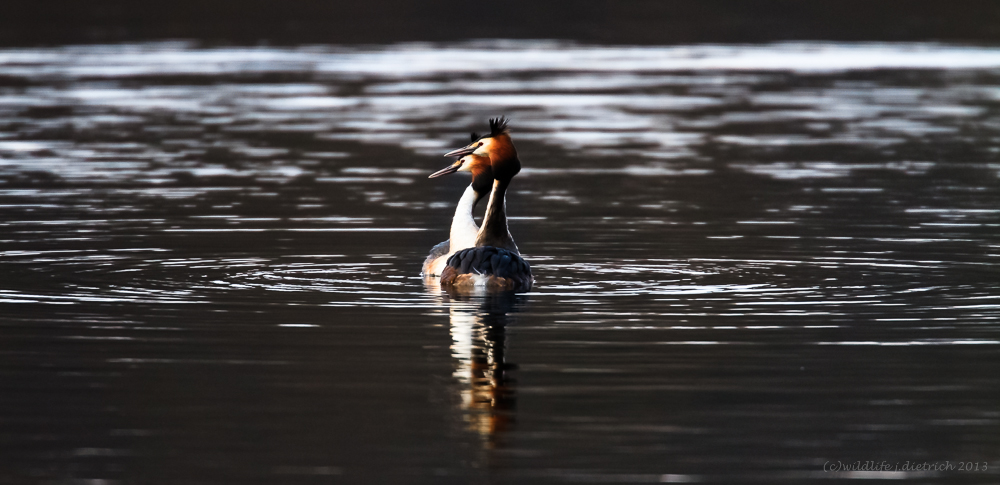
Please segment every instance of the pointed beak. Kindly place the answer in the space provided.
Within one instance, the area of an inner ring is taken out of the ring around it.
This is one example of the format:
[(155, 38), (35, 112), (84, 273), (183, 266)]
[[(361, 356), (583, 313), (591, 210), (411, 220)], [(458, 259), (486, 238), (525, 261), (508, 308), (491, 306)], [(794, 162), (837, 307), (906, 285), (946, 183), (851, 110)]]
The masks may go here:
[(470, 145), (459, 149), (454, 150), (445, 154), (444, 157), (461, 157), (473, 153), (479, 147), (474, 145)]
[(460, 159), (451, 165), (432, 174), (427, 178), (434, 178), (453, 173), (457, 172), (462, 165), (462, 160)]

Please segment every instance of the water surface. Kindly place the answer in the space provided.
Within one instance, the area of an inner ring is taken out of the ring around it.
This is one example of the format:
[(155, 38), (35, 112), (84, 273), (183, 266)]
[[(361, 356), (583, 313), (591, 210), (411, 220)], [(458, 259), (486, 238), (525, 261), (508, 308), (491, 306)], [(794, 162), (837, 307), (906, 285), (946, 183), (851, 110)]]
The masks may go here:
[[(459, 44), (407, 44), (377, 47), (207, 48), (177, 43), (0, 50), (0, 279), (2, 466), (14, 483), (288, 483), (338, 480), (347, 483), (734, 482), (799, 483), (818, 478), (884, 478), (929, 483), (995, 483), (1000, 465), (1000, 277), (1000, 49), (922, 44), (798, 44), (622, 48), (528, 41), (485, 41)], [(498, 113), (508, 115), (524, 168), (507, 196), (512, 232), (538, 280), (530, 294), (481, 297), (450, 295), (417, 275), (430, 246), (446, 238), (451, 213), (467, 179), (425, 179), (448, 162), (439, 156)], [(857, 461), (989, 463), (988, 471), (824, 472), (824, 463)]]

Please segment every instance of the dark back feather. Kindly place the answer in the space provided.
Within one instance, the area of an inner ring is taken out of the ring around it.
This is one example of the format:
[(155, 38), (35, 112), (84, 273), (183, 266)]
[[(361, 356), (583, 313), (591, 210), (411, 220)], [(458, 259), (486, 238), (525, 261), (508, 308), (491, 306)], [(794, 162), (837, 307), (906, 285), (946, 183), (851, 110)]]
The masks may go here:
[(530, 288), (533, 279), (529, 264), (515, 252), (506, 249), (490, 246), (481, 246), (461, 250), (452, 255), (446, 263), (456, 275), (471, 274), (490, 276), (512, 280), (520, 288)]

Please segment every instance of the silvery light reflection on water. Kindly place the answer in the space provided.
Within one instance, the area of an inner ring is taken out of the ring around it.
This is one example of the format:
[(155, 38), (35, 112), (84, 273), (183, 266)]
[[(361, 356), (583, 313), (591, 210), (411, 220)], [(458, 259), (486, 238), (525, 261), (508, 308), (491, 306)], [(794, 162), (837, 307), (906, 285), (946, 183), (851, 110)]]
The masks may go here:
[[(781, 44), (758, 46), (607, 47), (536, 41), (484, 41), (438, 45), (211, 48), (175, 43), (0, 50), (0, 301), (8, 366), (3, 413), (14, 425), (3, 447), (21, 475), (46, 478), (127, 480), (154, 471), (166, 482), (216, 476), (294, 480), (313, 475), (427, 481), (489, 476), (501, 481), (789, 481), (829, 477), (819, 467), (828, 459), (988, 460), (998, 444), (996, 403), (1000, 176), (1000, 49), (930, 44)], [(448, 220), (466, 179), (425, 179), (448, 162), (439, 156), (497, 114), (509, 115), (524, 166), (508, 198), (512, 232), (538, 278), (532, 293), (507, 298), (451, 296), (416, 275), (427, 249), (446, 237)], [(932, 479), (939, 475), (909, 471), (894, 478)]]

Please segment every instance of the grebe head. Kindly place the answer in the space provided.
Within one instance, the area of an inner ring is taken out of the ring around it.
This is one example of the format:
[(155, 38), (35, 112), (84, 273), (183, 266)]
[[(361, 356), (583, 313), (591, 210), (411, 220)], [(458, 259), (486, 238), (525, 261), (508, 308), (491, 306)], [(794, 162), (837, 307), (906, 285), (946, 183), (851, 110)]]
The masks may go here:
[(455, 161), (453, 164), (429, 175), (428, 178), (436, 178), (445, 175), (458, 172), (471, 172), (474, 178), (484, 173), (488, 174), (492, 179), (492, 165), (489, 157), (481, 156), (474, 154), (468, 154)]
[(488, 157), (493, 171), (493, 176), (497, 179), (509, 180), (520, 171), (520, 163), (513, 143), (509, 135), (508, 120), (503, 116), (489, 120), (490, 128), (489, 134), (473, 139), (471, 143), (465, 147), (449, 152), (444, 156), (456, 156), (473, 155), (481, 157)]
[[(472, 187), (478, 193), (480, 198), (490, 192), (493, 182), (493, 171), (491, 162), (489, 157), (477, 155), (474, 153), (470, 153), (463, 156), (451, 165), (428, 176), (428, 178), (434, 178), (451, 173), (462, 172), (469, 172), (472, 176)], [(481, 138), (476, 134), (472, 132), (471, 136), (473, 140), (477, 140)]]

